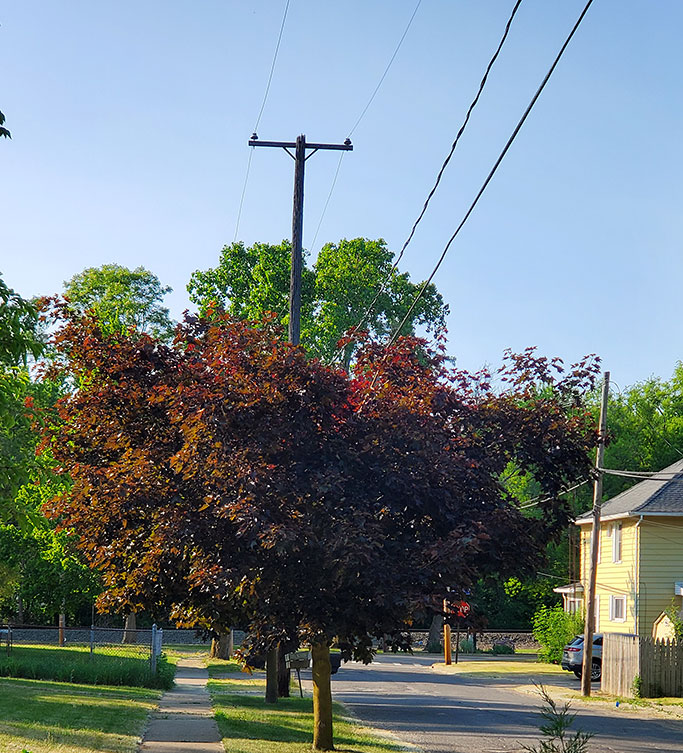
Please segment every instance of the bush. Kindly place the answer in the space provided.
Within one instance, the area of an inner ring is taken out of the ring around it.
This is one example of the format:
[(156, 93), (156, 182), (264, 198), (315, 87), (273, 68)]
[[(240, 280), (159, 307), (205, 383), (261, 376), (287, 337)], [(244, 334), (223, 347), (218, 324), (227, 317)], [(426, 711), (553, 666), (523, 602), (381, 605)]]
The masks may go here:
[(428, 653), (438, 654), (442, 652), (442, 645), (440, 641), (434, 641), (427, 644), (425, 651)]
[(497, 643), (492, 646), (491, 653), (494, 655), (510, 655), (515, 653), (514, 647), (508, 644), (501, 643)]
[(584, 619), (582, 614), (565, 612), (560, 606), (548, 607), (543, 606), (535, 614), (533, 620), (533, 635), (542, 647), (538, 655), (540, 661), (558, 664), (561, 660), (563, 647), (574, 639), (576, 635), (583, 632)]
[(459, 647), (460, 653), (471, 654), (475, 653), (474, 642), (472, 638), (468, 638), (460, 641)]

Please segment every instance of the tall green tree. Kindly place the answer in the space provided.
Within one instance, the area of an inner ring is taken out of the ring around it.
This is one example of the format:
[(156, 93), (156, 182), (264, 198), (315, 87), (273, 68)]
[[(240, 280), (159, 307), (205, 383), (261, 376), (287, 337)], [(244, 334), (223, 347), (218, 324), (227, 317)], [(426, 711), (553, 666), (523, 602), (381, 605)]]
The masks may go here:
[[(364, 319), (361, 329), (378, 338), (393, 332), (405, 316), (420, 286), (410, 281), (409, 275), (392, 268), (394, 256), (383, 240), (356, 239), (325, 244), (312, 267), (304, 265), (302, 279), (302, 314), (301, 341), (311, 355), (329, 363), (340, 354), (339, 360), (347, 369), (358, 346), (357, 342), (348, 342), (339, 354), (338, 343), (345, 333)], [(223, 247), (217, 268), (194, 272), (187, 287), (190, 297), (203, 313), (216, 306), (239, 318), (258, 321), (268, 312), (273, 312), (283, 325), (287, 326), (291, 249), (289, 240), (277, 245), (258, 243), (246, 248), (242, 242)], [(444, 326), (447, 309), (435, 286), (430, 285), (400, 334), (413, 334), (419, 325), (429, 332)], [(381, 287), (382, 293), (374, 300)]]
[(173, 289), (162, 285), (156, 275), (140, 266), (132, 270), (117, 264), (106, 264), (96, 268), (87, 268), (64, 283), (64, 293), (74, 311), (78, 313), (91, 312), (99, 322), (105, 334), (135, 332), (146, 332), (159, 339), (168, 340), (173, 336), (174, 323), (170, 318), (168, 309), (162, 305), (163, 297)]
[(41, 402), (46, 395), (46, 389), (31, 380), (28, 368), (29, 360), (40, 356), (43, 350), (43, 344), (38, 333), (38, 313), (33, 303), (24, 299), (7, 286), (0, 277), (0, 521), (15, 518), (20, 512), (20, 507), (17, 503), (17, 495), (22, 486), (37, 477), (41, 465), (35, 458), (37, 436), (32, 426), (34, 401)]

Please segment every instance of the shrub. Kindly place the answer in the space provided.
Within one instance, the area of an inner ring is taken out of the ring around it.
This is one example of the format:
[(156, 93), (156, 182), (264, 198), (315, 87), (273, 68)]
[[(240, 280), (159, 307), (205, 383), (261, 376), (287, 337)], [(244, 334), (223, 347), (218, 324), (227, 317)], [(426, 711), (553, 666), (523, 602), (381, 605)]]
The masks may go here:
[(440, 641), (434, 641), (428, 643), (425, 649), (426, 653), (431, 653), (438, 654), (442, 652), (442, 646)]
[(501, 643), (497, 643), (492, 646), (491, 653), (494, 655), (507, 655), (514, 654), (515, 650), (513, 646), (508, 644)]
[(561, 660), (563, 647), (577, 635), (583, 632), (583, 615), (578, 613), (567, 613), (560, 606), (552, 607), (542, 606), (535, 614), (533, 620), (533, 635), (542, 647), (539, 653), (539, 661), (558, 664)]
[(467, 638), (460, 641), (459, 648), (460, 652), (468, 654), (475, 653), (474, 642), (472, 638)]

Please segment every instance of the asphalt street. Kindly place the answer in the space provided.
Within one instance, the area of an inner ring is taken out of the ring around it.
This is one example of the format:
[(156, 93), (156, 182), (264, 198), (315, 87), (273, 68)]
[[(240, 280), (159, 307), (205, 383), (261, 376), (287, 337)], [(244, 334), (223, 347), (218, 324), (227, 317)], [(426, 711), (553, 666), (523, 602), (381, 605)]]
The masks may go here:
[[(524, 678), (510, 676), (494, 678), (437, 674), (429, 667), (435, 657), (399, 656), (379, 656), (370, 666), (347, 662), (333, 678), (333, 696), (346, 704), (353, 713), (370, 726), (390, 731), (402, 741), (419, 747), (428, 753), (508, 753), (522, 751), (522, 744), (532, 744), (539, 739), (539, 698), (513, 689), (524, 683)], [(578, 713), (575, 728), (596, 733), (589, 746), (590, 753), (620, 753), (683, 752), (683, 720), (646, 711), (607, 707), (605, 703), (585, 704), (576, 702), (573, 709)], [(578, 681), (569, 673), (565, 673), (558, 681), (570, 688), (578, 688)]]

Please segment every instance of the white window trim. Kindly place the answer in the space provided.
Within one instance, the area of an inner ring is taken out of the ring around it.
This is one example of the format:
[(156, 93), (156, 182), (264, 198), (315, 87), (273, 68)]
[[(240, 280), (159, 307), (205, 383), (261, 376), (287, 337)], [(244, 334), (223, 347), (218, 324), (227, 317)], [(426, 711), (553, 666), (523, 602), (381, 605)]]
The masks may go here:
[[(612, 563), (618, 564), (622, 562), (623, 554), (623, 540), (622, 535), (623, 531), (621, 523), (613, 523), (609, 526), (612, 528)], [(617, 550), (618, 552), (618, 558), (617, 555)]]
[[(627, 616), (627, 597), (624, 595), (614, 596), (616, 595), (610, 595), (609, 610), (609, 617), (610, 621), (623, 623), (626, 622)], [(616, 617), (615, 603), (618, 601), (623, 603), (623, 617)]]

